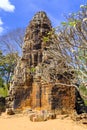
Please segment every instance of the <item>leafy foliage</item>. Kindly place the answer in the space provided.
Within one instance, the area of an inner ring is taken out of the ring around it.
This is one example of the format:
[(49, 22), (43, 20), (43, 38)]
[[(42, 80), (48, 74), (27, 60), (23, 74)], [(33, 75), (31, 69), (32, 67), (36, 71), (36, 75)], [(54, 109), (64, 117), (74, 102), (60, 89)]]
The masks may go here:
[(0, 87), (4, 87), (4, 81), (0, 76)]
[[(54, 35), (53, 33), (49, 36), (48, 34), (49, 42), (47, 38), (47, 42), (50, 43), (48, 48), (45, 53), (46, 53), (47, 57), (50, 57), (50, 60), (47, 59), (46, 63), (44, 64), (43, 76), (46, 81), (49, 82), (50, 79), (54, 81), (56, 81), (57, 78), (58, 80), (58, 75), (62, 74), (62, 77), (65, 77), (65, 82), (69, 79), (71, 85), (77, 88), (78, 91), (80, 89), (74, 84), (79, 84), (79, 86), (84, 86), (85, 88), (87, 81), (87, 9), (87, 5), (83, 5), (85, 6), (81, 6), (81, 10), (76, 13), (74, 13), (68, 16), (66, 22), (62, 22), (62, 26), (57, 28)], [(65, 74), (68, 72), (72, 78), (67, 78), (67, 76)], [(49, 64), (45, 64), (47, 63), (51, 63)], [(49, 78), (50, 77), (52, 78)]]
[(0, 74), (1, 78), (0, 79), (1, 83), (0, 81), (2, 87), (4, 81), (7, 82), (5, 83), (9, 85), (9, 80), (10, 82), (11, 77), (13, 74), (15, 66), (17, 62), (18, 54), (16, 53), (10, 53), (5, 55), (4, 56), (0, 50)]
[(3, 87), (0, 87), (0, 96), (4, 97), (8, 96), (8, 89), (7, 85), (4, 84)]

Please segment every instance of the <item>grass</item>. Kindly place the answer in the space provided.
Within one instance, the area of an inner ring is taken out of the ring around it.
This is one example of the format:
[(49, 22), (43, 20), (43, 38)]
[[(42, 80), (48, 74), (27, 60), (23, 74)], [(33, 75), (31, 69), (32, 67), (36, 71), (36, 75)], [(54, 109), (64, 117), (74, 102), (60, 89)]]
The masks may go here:
[(84, 102), (87, 107), (87, 100), (84, 99)]
[[(87, 90), (85, 86), (80, 86), (80, 90), (86, 97), (87, 95)], [(83, 99), (86, 106), (87, 106), (87, 100), (85, 99)]]
[(85, 86), (81, 86), (80, 88), (81, 92), (85, 95), (87, 95), (87, 90)]
[(6, 85), (4, 87), (0, 87), (0, 96), (5, 97), (8, 95), (8, 89)]

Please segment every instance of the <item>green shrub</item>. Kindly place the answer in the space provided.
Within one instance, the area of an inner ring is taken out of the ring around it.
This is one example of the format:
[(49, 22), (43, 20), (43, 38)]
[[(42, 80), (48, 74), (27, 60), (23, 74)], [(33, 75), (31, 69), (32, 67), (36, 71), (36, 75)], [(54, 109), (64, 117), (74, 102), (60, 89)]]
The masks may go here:
[[(87, 90), (85, 86), (80, 86), (80, 91), (84, 94), (82, 95), (86, 95), (87, 97)], [(87, 107), (87, 100), (83, 98), (85, 104)]]
[(0, 87), (0, 96), (4, 97), (8, 96), (8, 89), (6, 85), (3, 86), (5, 87)]

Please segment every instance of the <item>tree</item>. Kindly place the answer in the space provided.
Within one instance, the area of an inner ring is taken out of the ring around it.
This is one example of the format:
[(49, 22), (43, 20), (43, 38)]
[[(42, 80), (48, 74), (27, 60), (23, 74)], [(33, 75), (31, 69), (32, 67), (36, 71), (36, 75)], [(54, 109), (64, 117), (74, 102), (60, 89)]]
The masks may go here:
[(4, 79), (3, 81), (2, 77), (0, 77), (0, 87), (4, 87)]
[(25, 28), (18, 28), (16, 29), (11, 31), (6, 34), (4, 34), (4, 35), (0, 37), (0, 47), (3, 52), (8, 53), (18, 52), (19, 55), (21, 55), (21, 50), (22, 52), (21, 48), (22, 50), (22, 46), (24, 42), (23, 40), (25, 31)]
[(6, 83), (9, 88), (9, 81), (10, 81), (14, 71), (14, 69), (17, 63), (18, 55), (17, 53), (11, 53), (4, 55), (3, 54), (0, 50), (0, 71), (1, 83), (3, 83), (3, 81), (6, 82)]
[(6, 34), (5, 34), (2, 36), (0, 36), (0, 50), (1, 48), (0, 55), (0, 71), (1, 83), (1, 85), (3, 80), (7, 85), (9, 88), (9, 81), (10, 81), (14, 71), (14, 69), (16, 65), (17, 61), (19, 57), (18, 55), (21, 55), (22, 51), (23, 40), (24, 36), (25, 30), (24, 28), (18, 28), (16, 29), (11, 31)]
[[(70, 80), (70, 84), (65, 84), (66, 85), (73, 86), (79, 90), (79, 88), (75, 85), (78, 84), (81, 86), (85, 86), (86, 88), (87, 82), (87, 5), (83, 5), (85, 6), (81, 6), (81, 10), (79, 12), (75, 13), (74, 13), (69, 16), (68, 17), (66, 22), (62, 22), (62, 26), (52, 30), (52, 31), (48, 33), (48, 37), (46, 38), (44, 38), (46, 43), (49, 42), (50, 44), (47, 48), (45, 52), (47, 56), (48, 58), (49, 56), (49, 62), (48, 59), (47, 59), (43, 66), (47, 69), (43, 69), (43, 73), (42, 73), (45, 80), (49, 82), (51, 78), (51, 80), (56, 81), (58, 77), (58, 75), (62, 75), (67, 81), (68, 79), (66, 74), (68, 73), (74, 78), (69, 79)], [(64, 85), (62, 82), (58, 84)]]

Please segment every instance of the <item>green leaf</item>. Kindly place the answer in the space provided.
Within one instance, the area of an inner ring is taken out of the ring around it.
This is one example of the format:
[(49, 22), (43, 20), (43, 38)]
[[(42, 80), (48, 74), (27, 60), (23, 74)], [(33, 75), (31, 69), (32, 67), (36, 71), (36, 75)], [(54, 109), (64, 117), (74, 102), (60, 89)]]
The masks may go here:
[(34, 67), (30, 69), (31, 72), (35, 72), (36, 69)]
[(67, 25), (67, 22), (61, 22), (62, 25), (65, 26)]
[(43, 37), (43, 41), (46, 42), (50, 41), (49, 40), (49, 37)]

